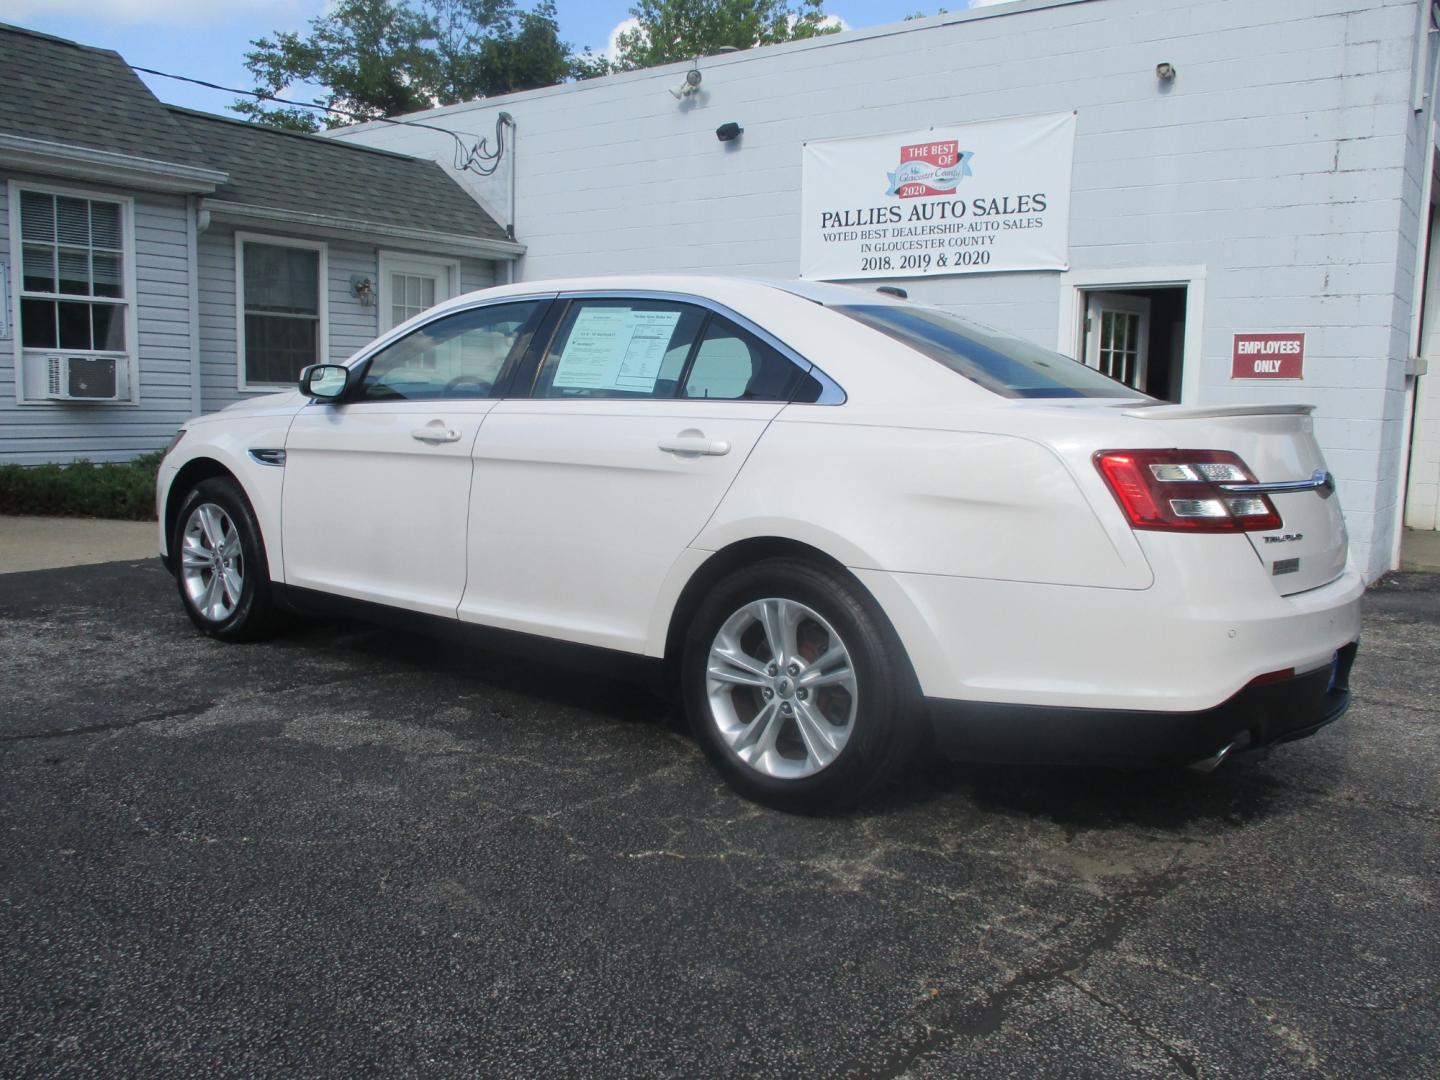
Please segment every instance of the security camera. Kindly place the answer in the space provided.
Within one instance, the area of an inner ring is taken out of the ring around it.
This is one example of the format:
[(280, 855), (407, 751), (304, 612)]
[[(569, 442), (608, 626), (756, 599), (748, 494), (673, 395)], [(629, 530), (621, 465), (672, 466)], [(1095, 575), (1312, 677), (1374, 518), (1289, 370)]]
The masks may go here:
[(733, 122), (729, 122), (719, 126), (715, 133), (718, 140), (722, 142), (729, 142), (738, 138), (743, 132), (743, 128), (737, 123)]
[(702, 82), (702, 76), (699, 70), (693, 68), (686, 73), (684, 82), (679, 87), (671, 89), (670, 93), (678, 100), (696, 94)]
[(1175, 80), (1176, 75), (1176, 69), (1170, 62), (1162, 62), (1156, 65), (1156, 75), (1157, 79), (1167, 82)]

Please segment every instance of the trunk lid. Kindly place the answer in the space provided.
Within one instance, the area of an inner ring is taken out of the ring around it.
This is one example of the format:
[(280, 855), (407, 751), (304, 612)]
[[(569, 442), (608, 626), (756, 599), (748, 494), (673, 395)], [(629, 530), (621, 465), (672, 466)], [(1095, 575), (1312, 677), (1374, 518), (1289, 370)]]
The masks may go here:
[(1282, 518), (1281, 528), (1246, 534), (1274, 587), (1285, 596), (1326, 585), (1340, 576), (1346, 565), (1348, 539), (1339, 500), (1313, 432), (1312, 405), (1220, 406), (1123, 406), (1124, 415), (1167, 424), (1178, 448), (1231, 450), (1242, 458), (1260, 484), (1324, 480), (1308, 490), (1265, 492)]

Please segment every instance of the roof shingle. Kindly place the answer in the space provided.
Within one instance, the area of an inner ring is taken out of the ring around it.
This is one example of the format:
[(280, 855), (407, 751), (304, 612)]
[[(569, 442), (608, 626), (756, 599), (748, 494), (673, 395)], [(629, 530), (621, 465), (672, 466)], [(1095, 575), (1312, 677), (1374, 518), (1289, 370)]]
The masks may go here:
[(175, 164), (205, 167), (200, 151), (119, 54), (0, 23), (0, 70), (4, 88), (0, 90), (0, 132)]
[(228, 173), (230, 179), (216, 190), (214, 198), (246, 204), (325, 215), (361, 223), (370, 222), (490, 239), (505, 239), (504, 230), (437, 163), (314, 135), (292, 132), (171, 106), (168, 112), (202, 150), (207, 164)]
[(453, 234), (458, 237), (504, 240), (506, 231), (436, 163), (352, 143), (282, 130), (161, 104), (119, 54), (0, 23), (0, 132), (169, 163), (225, 171), (230, 178), (213, 193), (217, 200), (343, 219), (361, 231), (369, 224)]

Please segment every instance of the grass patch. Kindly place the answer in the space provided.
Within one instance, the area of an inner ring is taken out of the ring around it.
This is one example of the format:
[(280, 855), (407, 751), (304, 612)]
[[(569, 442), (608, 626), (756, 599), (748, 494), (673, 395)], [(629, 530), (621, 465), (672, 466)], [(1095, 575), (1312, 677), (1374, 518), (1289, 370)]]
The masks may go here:
[(125, 463), (95, 464), (82, 460), (70, 464), (36, 466), (0, 465), (0, 514), (86, 517), (144, 521), (155, 519), (154, 484), (162, 453), (155, 452)]

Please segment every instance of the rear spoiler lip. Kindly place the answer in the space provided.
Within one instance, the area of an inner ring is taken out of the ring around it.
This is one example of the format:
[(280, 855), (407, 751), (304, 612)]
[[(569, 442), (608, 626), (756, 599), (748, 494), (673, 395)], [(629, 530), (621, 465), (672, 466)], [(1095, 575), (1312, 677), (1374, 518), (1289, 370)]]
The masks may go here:
[(1317, 406), (1304, 404), (1262, 405), (1230, 405), (1196, 406), (1165, 404), (1124, 407), (1122, 411), (1125, 416), (1148, 419), (1190, 419), (1269, 415), (1311, 415)]

